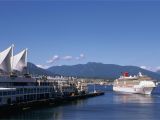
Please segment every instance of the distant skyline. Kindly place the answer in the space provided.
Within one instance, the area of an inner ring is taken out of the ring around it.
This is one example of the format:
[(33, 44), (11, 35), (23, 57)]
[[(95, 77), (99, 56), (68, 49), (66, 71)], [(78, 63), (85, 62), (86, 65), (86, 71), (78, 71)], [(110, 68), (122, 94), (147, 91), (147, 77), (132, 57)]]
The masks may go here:
[(15, 54), (19, 52), (24, 48), (28, 48), (29, 54), (29, 61), (41, 67), (46, 67), (54, 65), (64, 65), (83, 64), (89, 62), (99, 62), (109, 64), (129, 65), (140, 66), (146, 69), (155, 70), (160, 68), (160, 1), (141, 0), (140, 2), (130, 0), (129, 2), (120, 0), (118, 1), (114, 0), (114, 2), (108, 0), (98, 1), (77, 1), (79, 0), (71, 1), (41, 1), (35, 0), (34, 2), (22, 0), (23, 2), (13, 0), (15, 1), (0, 1), (0, 51), (1, 51), (13, 44), (15, 45)]

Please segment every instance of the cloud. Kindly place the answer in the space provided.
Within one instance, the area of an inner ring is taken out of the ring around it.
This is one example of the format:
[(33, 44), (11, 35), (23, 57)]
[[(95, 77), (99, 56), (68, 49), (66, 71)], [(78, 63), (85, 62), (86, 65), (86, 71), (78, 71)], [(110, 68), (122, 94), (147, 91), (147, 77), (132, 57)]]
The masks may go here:
[(78, 57), (74, 58), (77, 60), (80, 60), (85, 58), (85, 56), (82, 52)]
[(155, 68), (147, 66), (143, 66), (145, 65), (141, 66), (140, 68), (151, 71), (155, 71)]
[(37, 66), (37, 67), (45, 69), (49, 68), (51, 66), (43, 65), (39, 65), (41, 64), (35, 66)]
[(160, 66), (156, 67), (156, 70), (154, 71), (159, 71), (160, 70)]
[(152, 67), (146, 66), (142, 65), (144, 66), (140, 66), (140, 68), (151, 71), (156, 72), (158, 70), (160, 70), (160, 66), (156, 67)]
[(78, 57), (76, 57), (69, 55), (64, 56), (60, 57), (59, 55), (54, 55), (53, 58), (46, 61), (47, 64), (53, 64), (61, 60), (81, 60), (85, 58), (85, 56), (82, 52)]
[(155, 69), (160, 70), (160, 66), (159, 66)]
[(65, 56), (61, 58), (64, 60), (72, 60), (73, 58), (73, 56)]
[(146, 66), (140, 66), (140, 68), (144, 69), (148, 69), (147, 68)]
[(86, 57), (85, 56), (82, 52), (82, 54), (80, 54), (80, 58), (82, 59)]
[(60, 58), (58, 55), (54, 55), (52, 58), (52, 59), (46, 61), (48, 64), (52, 64), (61, 59)]

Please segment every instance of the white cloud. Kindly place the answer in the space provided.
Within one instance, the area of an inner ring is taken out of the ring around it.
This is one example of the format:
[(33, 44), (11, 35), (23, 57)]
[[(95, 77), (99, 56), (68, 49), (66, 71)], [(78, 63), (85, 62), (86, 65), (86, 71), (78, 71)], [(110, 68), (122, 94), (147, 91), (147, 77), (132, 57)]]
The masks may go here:
[(39, 65), (41, 64), (35, 66), (37, 66), (37, 67), (45, 69), (49, 68), (51, 66), (43, 65)]
[(85, 58), (85, 56), (82, 52), (78, 57), (74, 58), (77, 60), (80, 60)]
[(154, 68), (153, 67), (145, 66), (144, 65), (140, 67), (140, 68), (151, 71), (154, 71)]
[(50, 59), (46, 61), (46, 65), (40, 65), (42, 64), (35, 65), (40, 68), (46, 69), (50, 67), (55, 63), (62, 60), (62, 61), (66, 60), (65, 61), (73, 60), (71, 61), (76, 60), (81, 60), (85, 58), (85, 56), (82, 52), (78, 57), (74, 57), (70, 55), (63, 56), (55, 55)]
[(85, 56), (82, 52), (78, 57), (75, 57), (68, 55), (60, 57), (59, 55), (54, 55), (53, 58), (46, 61), (47, 64), (53, 64), (58, 61), (63, 60), (81, 60), (85, 58)]
[(156, 72), (158, 70), (160, 70), (160, 66), (158, 67), (154, 67), (144, 66), (140, 66), (140, 68), (151, 71)]
[(60, 58), (58, 55), (54, 55), (52, 59), (46, 61), (47, 63), (52, 64), (61, 59)]
[(146, 66), (140, 66), (140, 68), (144, 69), (148, 69), (147, 68)]
[(65, 56), (61, 58), (64, 60), (72, 60), (74, 58), (71, 56)]
[(51, 59), (46, 61), (48, 63), (52, 63), (53, 60)]
[(160, 70), (160, 66), (156, 67), (156, 68), (155, 72), (156, 71)]
[(83, 58), (81, 59), (85, 58), (85, 56), (82, 52), (82, 54), (80, 54), (80, 58)]

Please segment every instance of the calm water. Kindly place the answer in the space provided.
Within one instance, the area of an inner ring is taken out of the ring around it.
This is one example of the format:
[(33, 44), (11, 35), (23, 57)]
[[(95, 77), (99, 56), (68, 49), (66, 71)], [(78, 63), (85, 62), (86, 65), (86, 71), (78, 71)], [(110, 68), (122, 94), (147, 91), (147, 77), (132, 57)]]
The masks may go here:
[(112, 92), (105, 92), (107, 93), (103, 96), (96, 97), (83, 100), (76, 101), (62, 105), (50, 108), (45, 108), (33, 110), (29, 110), (6, 117), (5, 120), (34, 120), (159, 120), (160, 118), (160, 96), (156, 95), (152, 96), (139, 95), (133, 94), (119, 94)]

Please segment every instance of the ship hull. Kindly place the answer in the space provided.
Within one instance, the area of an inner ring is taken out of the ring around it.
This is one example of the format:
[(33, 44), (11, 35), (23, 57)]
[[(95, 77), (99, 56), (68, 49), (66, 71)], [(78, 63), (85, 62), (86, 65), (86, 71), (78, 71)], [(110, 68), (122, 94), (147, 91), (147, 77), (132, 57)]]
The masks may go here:
[(150, 95), (151, 94), (154, 87), (144, 87), (140, 88), (128, 87), (121, 87), (113, 86), (113, 91), (127, 93), (141, 94)]

